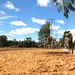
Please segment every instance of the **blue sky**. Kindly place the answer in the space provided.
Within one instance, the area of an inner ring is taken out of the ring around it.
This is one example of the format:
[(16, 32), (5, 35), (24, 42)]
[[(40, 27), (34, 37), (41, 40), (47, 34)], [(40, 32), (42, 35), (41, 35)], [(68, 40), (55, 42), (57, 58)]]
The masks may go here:
[(51, 1), (53, 0), (0, 0), (0, 35), (6, 35), (8, 39), (8, 40), (12, 40), (14, 39), (19, 40), (23, 40), (27, 37), (31, 37), (32, 39), (33, 40), (38, 41), (38, 32), (43, 24), (45, 24), (46, 21), (50, 21), (49, 19), (56, 19), (54, 20), (53, 20), (52, 31), (52, 36), (55, 38), (60, 39), (58, 38), (62, 37), (64, 31), (69, 30), (72, 32), (73, 36), (73, 40), (75, 40), (75, 22), (74, 20), (75, 12), (70, 12), (69, 17), (68, 19), (65, 18), (63, 14), (63, 11), (59, 13), (58, 14), (57, 8), (54, 4), (53, 5)]

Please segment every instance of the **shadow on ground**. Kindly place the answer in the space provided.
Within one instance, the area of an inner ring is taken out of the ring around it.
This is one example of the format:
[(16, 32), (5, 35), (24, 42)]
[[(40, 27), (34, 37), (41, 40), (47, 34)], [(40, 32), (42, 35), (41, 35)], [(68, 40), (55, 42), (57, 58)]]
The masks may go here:
[(67, 52), (46, 52), (43, 54), (48, 55), (52, 55), (55, 56), (53, 55), (58, 56), (67, 55), (71, 53)]

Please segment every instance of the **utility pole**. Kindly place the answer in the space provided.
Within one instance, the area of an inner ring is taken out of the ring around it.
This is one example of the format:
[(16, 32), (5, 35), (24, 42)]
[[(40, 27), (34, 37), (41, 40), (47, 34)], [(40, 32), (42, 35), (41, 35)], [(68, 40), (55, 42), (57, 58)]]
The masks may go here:
[(50, 20), (51, 25), (50, 28), (50, 35), (52, 35), (52, 32), (51, 32), (53, 29), (52, 25), (54, 20), (57, 20), (55, 19), (47, 19)]

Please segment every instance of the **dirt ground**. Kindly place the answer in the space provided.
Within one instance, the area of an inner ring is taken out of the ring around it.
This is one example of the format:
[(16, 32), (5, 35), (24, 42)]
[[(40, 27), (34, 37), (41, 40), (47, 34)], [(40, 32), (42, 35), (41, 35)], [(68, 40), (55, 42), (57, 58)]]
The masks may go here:
[(15, 49), (11, 48), (0, 48), (0, 75), (75, 75), (75, 55), (69, 54), (69, 53), (64, 51), (61, 49), (50, 49), (34, 48), (24, 48), (20, 49), (20, 48)]

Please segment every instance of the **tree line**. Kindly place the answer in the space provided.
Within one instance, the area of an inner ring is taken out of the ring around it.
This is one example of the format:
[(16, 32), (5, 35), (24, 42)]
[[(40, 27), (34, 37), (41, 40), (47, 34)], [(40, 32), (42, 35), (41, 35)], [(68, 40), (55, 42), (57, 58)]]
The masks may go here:
[(17, 41), (16, 39), (12, 40), (8, 40), (7, 36), (3, 35), (1, 35), (0, 38), (0, 47), (28, 47), (26, 48), (33, 47), (38, 47), (38, 43), (34, 41), (33, 42), (31, 37), (28, 37), (22, 41)]
[[(48, 22), (45, 23), (47, 24), (42, 25), (39, 32), (38, 33), (38, 42), (33, 41), (31, 37), (28, 37), (22, 41), (17, 41), (16, 39), (12, 40), (8, 40), (7, 36), (3, 35), (0, 36), (0, 47), (29, 47), (27, 48), (32, 47), (42, 47), (40, 46), (44, 47), (44, 43), (46, 43), (47, 39), (51, 34), (52, 29), (49, 28), (52, 26), (52, 23)], [(65, 32), (64, 30), (63, 37), (59, 38), (61, 46), (60, 44), (61, 49), (63, 46), (64, 48), (64, 40), (65, 36), (64, 35), (66, 34), (66, 30)], [(75, 41), (73, 41), (73, 45), (75, 46)], [(52, 37), (53, 40), (55, 40), (57, 39)]]

